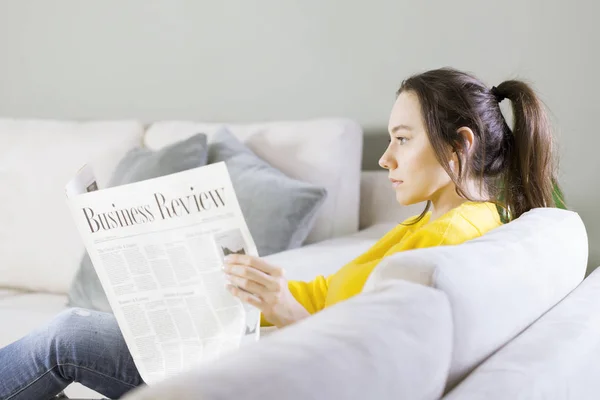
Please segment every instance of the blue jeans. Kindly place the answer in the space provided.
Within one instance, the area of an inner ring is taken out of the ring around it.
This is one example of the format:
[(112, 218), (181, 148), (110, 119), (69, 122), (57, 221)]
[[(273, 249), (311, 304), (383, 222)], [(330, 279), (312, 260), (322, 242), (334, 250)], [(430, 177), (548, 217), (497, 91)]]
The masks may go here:
[(0, 350), (0, 400), (47, 400), (58, 394), (72, 382), (78, 382), (110, 398), (118, 398), (143, 382), (135, 366), (115, 319), (111, 314), (73, 308), (62, 312), (48, 324)]

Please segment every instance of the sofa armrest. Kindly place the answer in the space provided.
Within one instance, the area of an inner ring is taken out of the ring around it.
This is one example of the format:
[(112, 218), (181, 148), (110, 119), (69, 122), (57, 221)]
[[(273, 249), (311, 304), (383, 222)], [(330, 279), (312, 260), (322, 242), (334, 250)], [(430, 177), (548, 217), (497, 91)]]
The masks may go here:
[(390, 282), (323, 311), (296, 324), (275, 332), (259, 342), (251, 344), (188, 373), (147, 388), (136, 391), (125, 398), (131, 400), (244, 399), (248, 400), (285, 399), (289, 400), (328, 399), (439, 399), (445, 384), (451, 355), (452, 327), (449, 306), (445, 295), (438, 290), (407, 282)]
[(600, 392), (600, 326), (600, 269), (597, 269), (563, 300), (474, 371), (444, 399), (448, 400), (493, 399), (574, 399), (581, 400), (598, 398)]

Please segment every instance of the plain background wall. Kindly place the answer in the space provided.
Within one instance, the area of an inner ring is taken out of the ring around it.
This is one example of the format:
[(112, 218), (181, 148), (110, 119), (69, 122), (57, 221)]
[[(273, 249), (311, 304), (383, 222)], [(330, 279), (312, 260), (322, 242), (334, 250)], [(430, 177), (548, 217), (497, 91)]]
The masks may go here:
[(263, 1), (102, 0), (0, 0), (0, 116), (75, 119), (137, 118), (147, 122), (164, 119), (189, 119), (211, 121), (253, 121), (338, 116), (356, 119), (367, 132), (364, 168), (373, 168), (386, 143), (387, 118), (398, 84), (410, 74), (447, 65), (473, 72), (491, 86), (515, 77), (532, 81), (553, 114), (561, 156), (561, 181), (570, 207), (581, 214), (590, 235), (590, 266), (600, 265), (600, 231), (599, 138), (597, 118), (600, 114), (600, 28), (595, 27), (600, 6), (594, 1), (505, 0), (500, 2), (473, 0), (437, 1), (380, 0), (362, 1), (267, 0)]

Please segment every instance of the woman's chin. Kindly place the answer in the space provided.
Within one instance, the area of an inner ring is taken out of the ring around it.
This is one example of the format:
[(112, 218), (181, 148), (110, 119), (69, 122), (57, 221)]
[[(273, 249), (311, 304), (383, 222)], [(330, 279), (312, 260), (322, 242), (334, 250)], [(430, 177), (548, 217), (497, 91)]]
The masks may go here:
[(402, 195), (400, 192), (396, 191), (396, 199), (397, 203), (401, 205), (406, 207), (418, 204), (426, 201), (426, 200), (414, 198), (415, 197), (409, 197), (405, 195)]
[(406, 197), (401, 195), (400, 193), (396, 192), (396, 199), (399, 204), (403, 206), (407, 206), (414, 203), (409, 201)]

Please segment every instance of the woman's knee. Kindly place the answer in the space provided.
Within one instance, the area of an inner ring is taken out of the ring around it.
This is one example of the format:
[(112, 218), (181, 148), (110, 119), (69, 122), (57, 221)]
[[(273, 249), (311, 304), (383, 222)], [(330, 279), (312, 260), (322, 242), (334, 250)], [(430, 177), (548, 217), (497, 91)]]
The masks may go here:
[(88, 310), (80, 308), (69, 308), (56, 315), (47, 327), (48, 332), (51, 337), (57, 337), (61, 338), (66, 336), (70, 336), (79, 332), (85, 325), (89, 325), (89, 323), (86, 319), (90, 317), (92, 312)]
[(46, 329), (46, 335), (50, 346), (63, 354), (68, 353), (75, 353), (82, 347), (86, 347), (96, 345), (100, 345), (108, 337), (114, 336), (115, 330), (119, 330), (113, 315), (80, 308), (71, 308), (61, 312), (50, 322)]
[(44, 370), (53, 370), (57, 377), (67, 382), (77, 381), (86, 384), (97, 382), (109, 377), (122, 376), (118, 373), (132, 376), (130, 386), (142, 383), (113, 314), (104, 313), (80, 308), (73, 308), (64, 311), (59, 314), (43, 328), (28, 336), (27, 340), (32, 340), (28, 345), (28, 354), (32, 353)]

